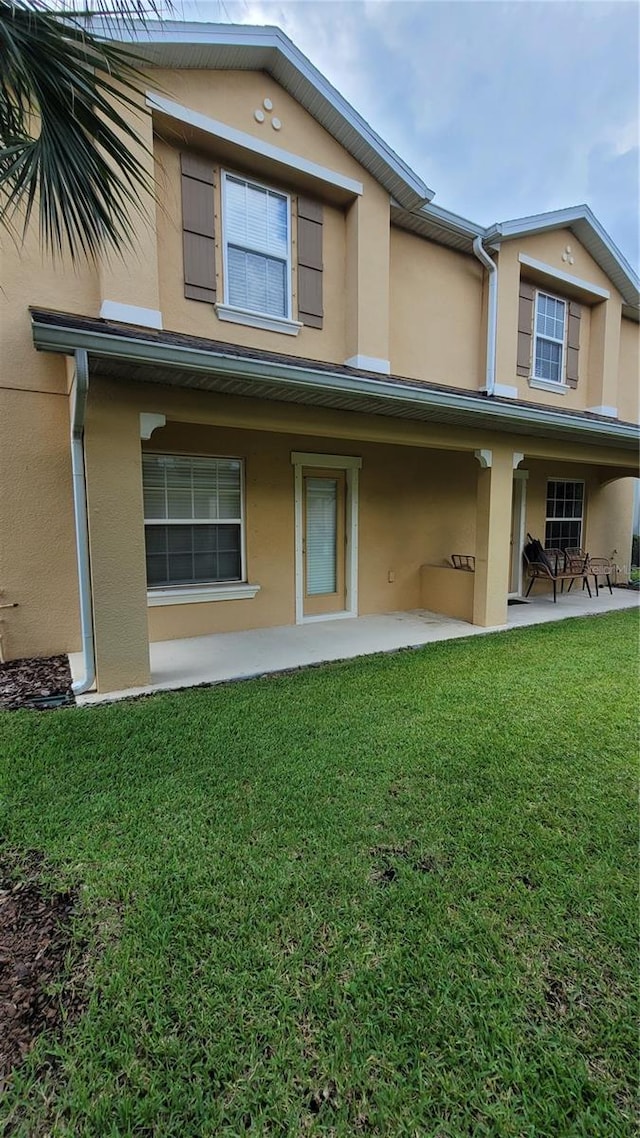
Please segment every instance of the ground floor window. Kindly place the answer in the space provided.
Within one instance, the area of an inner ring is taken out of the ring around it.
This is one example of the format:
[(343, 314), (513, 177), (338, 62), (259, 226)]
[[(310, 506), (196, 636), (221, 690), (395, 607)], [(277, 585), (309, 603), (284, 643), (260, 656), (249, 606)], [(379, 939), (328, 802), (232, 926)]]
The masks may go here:
[(226, 582), (243, 580), (243, 465), (240, 459), (143, 453), (142, 461), (147, 579), (148, 587)]
[(582, 547), (583, 514), (584, 510), (584, 482), (578, 481), (548, 480), (547, 488), (545, 547), (560, 549)]

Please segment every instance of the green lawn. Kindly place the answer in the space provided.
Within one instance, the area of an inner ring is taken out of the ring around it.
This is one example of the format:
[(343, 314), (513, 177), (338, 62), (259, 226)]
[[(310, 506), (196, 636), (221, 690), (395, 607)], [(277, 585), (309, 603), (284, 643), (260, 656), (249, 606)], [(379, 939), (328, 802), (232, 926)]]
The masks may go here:
[(54, 884), (81, 884), (84, 910), (77, 925), (91, 945), (88, 1010), (58, 1041), (43, 1039), (8, 1091), (2, 1109), (19, 1136), (199, 1138), (206, 1136), (388, 1135), (397, 1138), (536, 1138), (570, 1136), (613, 1138), (635, 1134), (633, 1091), (636, 1080), (636, 836), (638, 613), (626, 612), (454, 642), (267, 679), (95, 708), (0, 715), (2, 835), (9, 847), (44, 851)]

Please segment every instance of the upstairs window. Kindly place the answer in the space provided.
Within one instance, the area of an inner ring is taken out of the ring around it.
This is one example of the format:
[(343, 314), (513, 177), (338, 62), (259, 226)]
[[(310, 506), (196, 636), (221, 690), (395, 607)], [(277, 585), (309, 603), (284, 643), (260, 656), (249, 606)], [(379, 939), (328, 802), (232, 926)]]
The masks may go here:
[(288, 195), (276, 192), (266, 187), (231, 174), (225, 174), (223, 181), (223, 220), (225, 303), (237, 309), (265, 316), (291, 318), (291, 278), (290, 201)]
[(563, 369), (565, 350), (566, 326), (566, 302), (543, 292), (536, 292), (535, 317), (534, 367), (533, 378), (561, 384), (563, 380)]
[(547, 484), (545, 547), (555, 549), (582, 548), (582, 538), (584, 503), (584, 481), (549, 480)]
[(243, 472), (241, 459), (217, 458), (144, 453), (142, 462), (147, 578), (148, 588), (176, 585), (192, 585), (243, 580)]

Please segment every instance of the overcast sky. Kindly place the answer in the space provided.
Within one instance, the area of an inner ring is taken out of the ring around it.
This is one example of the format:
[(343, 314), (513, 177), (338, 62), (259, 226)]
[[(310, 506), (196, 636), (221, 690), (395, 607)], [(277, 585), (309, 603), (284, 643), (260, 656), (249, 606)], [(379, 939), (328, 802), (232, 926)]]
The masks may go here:
[(278, 25), (405, 161), (436, 191), (434, 202), (482, 224), (587, 202), (632, 265), (639, 267), (639, 85), (640, 9), (634, 0), (511, 0), (507, 3), (488, 0), (347, 0), (184, 0), (176, 6), (184, 19)]

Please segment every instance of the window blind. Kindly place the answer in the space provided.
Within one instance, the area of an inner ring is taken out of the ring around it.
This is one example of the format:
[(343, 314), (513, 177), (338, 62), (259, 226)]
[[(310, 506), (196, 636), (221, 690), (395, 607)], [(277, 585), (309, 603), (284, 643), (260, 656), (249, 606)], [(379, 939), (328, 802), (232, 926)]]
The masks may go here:
[(242, 469), (240, 460), (190, 456), (157, 455), (145, 453), (142, 461), (147, 575), (149, 587), (236, 580), (242, 579)]
[(336, 561), (337, 557), (337, 482), (333, 479), (308, 477), (306, 481), (306, 587), (307, 595), (319, 595), (335, 593), (337, 589)]
[(225, 179), (224, 220), (228, 301), (231, 305), (272, 316), (288, 316), (288, 296), (287, 279), (289, 255), (289, 235), (288, 200), (286, 196), (228, 175)]

